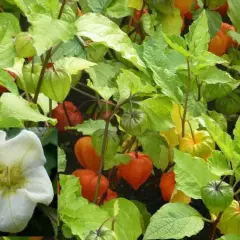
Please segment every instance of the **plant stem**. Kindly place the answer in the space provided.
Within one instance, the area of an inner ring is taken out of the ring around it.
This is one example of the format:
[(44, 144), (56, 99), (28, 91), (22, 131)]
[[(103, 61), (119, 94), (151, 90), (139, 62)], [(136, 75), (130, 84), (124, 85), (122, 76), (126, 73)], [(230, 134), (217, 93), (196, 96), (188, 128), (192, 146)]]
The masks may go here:
[(184, 107), (184, 110), (182, 122), (182, 137), (184, 137), (185, 133), (185, 125), (187, 112), (188, 102), (189, 95), (190, 91), (191, 81), (191, 74), (190, 65), (189, 58), (187, 58), (188, 75), (187, 86), (186, 91), (186, 95)]
[(110, 119), (109, 117), (106, 121), (106, 125), (105, 125), (103, 141), (101, 153), (100, 167), (99, 168), (98, 175), (97, 184), (94, 197), (94, 201), (93, 201), (96, 205), (97, 201), (99, 190), (101, 178), (103, 165), (104, 161), (104, 157), (107, 145), (108, 135), (108, 131), (110, 123)]
[(215, 221), (214, 220), (211, 234), (210, 240), (214, 240), (215, 233), (216, 231), (217, 225), (219, 222), (222, 216), (223, 212), (220, 212), (217, 217)]
[(234, 196), (238, 196), (236, 195), (240, 194), (240, 189), (238, 189), (234, 194)]
[(52, 101), (53, 100), (49, 99), (49, 116), (51, 119), (52, 115)]
[(118, 104), (117, 105), (109, 117), (107, 117), (105, 126), (103, 140), (101, 152), (101, 156), (100, 165), (98, 173), (97, 185), (96, 188), (93, 202), (94, 202), (96, 205), (99, 192), (101, 178), (103, 165), (104, 163), (104, 158), (107, 145), (108, 136), (108, 132), (110, 124), (111, 121), (114, 116), (114, 115), (119, 108), (128, 101), (130, 100), (128, 99), (125, 100)]
[(96, 97), (95, 97), (90, 94), (78, 89), (79, 88), (72, 87), (73, 90), (79, 93), (81, 93), (81, 94), (86, 96), (97, 101)]
[(37, 86), (33, 100), (33, 104), (34, 102), (36, 105), (38, 98), (41, 88), (45, 72), (47, 68), (48, 62), (50, 60), (51, 56), (51, 49), (52, 51), (51, 47), (47, 52), (46, 55), (41, 71), (38, 82)]
[(58, 17), (58, 19), (61, 19), (62, 13), (63, 15), (64, 8), (66, 4), (66, 0), (63, 0), (61, 6)]
[(172, 168), (174, 165), (175, 167), (175, 162), (171, 162), (173, 163), (169, 163), (167, 167), (164, 171), (164, 173), (168, 172), (168, 170)]
[[(37, 86), (33, 100), (33, 104), (34, 102), (36, 105), (38, 98), (39, 94), (41, 89), (41, 87), (43, 80), (45, 72), (47, 68), (48, 63), (51, 57), (52, 52), (52, 48), (50, 48), (47, 52), (44, 60), (40, 75), (39, 77)], [(66, 0), (63, 0), (61, 7), (59, 12), (58, 19), (60, 19), (63, 13), (64, 8), (66, 4)]]
[(109, 218), (102, 223), (100, 227), (99, 227), (97, 231), (97, 235), (99, 235), (100, 232), (105, 223), (109, 221), (110, 220), (114, 221), (115, 219), (115, 217), (110, 217), (112, 218)]
[(211, 220), (206, 218), (202, 218), (205, 222), (212, 223), (215, 221), (213, 220)]
[(205, 10), (208, 6), (207, 7), (208, 3), (207, 5), (207, 0), (204, 0), (204, 5), (203, 6)]
[(187, 121), (191, 132), (192, 138), (195, 145), (196, 143), (196, 141), (192, 127), (189, 121)]

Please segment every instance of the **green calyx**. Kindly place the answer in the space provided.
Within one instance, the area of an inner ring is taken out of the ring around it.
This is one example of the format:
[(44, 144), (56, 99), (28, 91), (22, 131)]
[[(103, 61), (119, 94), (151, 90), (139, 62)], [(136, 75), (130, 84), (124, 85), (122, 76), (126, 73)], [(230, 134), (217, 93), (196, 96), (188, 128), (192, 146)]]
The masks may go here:
[(233, 190), (231, 186), (225, 182), (221, 181), (211, 181), (205, 186), (201, 189), (201, 196), (204, 203), (209, 210), (213, 213), (218, 213), (223, 211), (232, 203), (233, 199)]
[(24, 175), (23, 175), (21, 166), (18, 165), (20, 164), (16, 164), (10, 167), (6, 166), (0, 166), (0, 190), (2, 190), (6, 195), (6, 193), (15, 192), (15, 191), (23, 186), (25, 181)]
[(148, 122), (146, 114), (143, 111), (139, 110), (134, 110), (133, 112), (129, 113), (124, 113), (122, 117), (121, 118), (120, 124), (123, 129), (128, 133), (133, 136), (138, 136), (143, 134), (146, 130), (148, 126)]
[(117, 237), (114, 231), (110, 230), (109, 229), (105, 227), (101, 227), (99, 230), (91, 231), (87, 237), (86, 236), (85, 240), (117, 240)]

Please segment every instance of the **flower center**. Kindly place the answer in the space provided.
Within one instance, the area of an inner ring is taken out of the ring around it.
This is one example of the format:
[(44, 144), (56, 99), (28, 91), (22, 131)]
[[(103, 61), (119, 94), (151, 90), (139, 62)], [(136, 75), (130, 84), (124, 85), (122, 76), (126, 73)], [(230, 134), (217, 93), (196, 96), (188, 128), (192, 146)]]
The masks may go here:
[(7, 194), (5, 193), (15, 192), (15, 191), (23, 186), (25, 181), (24, 175), (23, 175), (21, 166), (18, 164), (17, 164), (10, 167), (6, 166), (0, 166), (0, 190), (3, 190), (3, 193)]

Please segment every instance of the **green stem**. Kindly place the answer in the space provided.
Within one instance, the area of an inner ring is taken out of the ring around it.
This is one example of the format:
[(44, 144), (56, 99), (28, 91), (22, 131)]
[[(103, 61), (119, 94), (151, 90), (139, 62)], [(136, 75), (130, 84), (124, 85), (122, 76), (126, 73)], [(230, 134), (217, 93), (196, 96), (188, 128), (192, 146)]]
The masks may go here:
[(79, 88), (72, 87), (73, 90), (79, 93), (88, 97), (97, 101), (96, 97), (95, 97), (90, 94), (78, 89)]
[(47, 68), (48, 63), (51, 57), (51, 49), (52, 51), (51, 47), (47, 52), (46, 55), (41, 71), (38, 82), (37, 87), (35, 91), (35, 94), (33, 99), (33, 103), (35, 103), (36, 105), (38, 98), (41, 88), (42, 84), (45, 73), (45, 72)]
[(53, 100), (49, 99), (49, 116), (51, 119), (52, 115), (52, 101)]
[(97, 183), (94, 197), (94, 201), (93, 201), (96, 205), (97, 201), (97, 200), (99, 192), (101, 178), (103, 165), (104, 161), (104, 158), (107, 145), (108, 133), (110, 123), (110, 119), (109, 117), (106, 121), (106, 125), (105, 125), (103, 141), (101, 153), (100, 167), (99, 167)]
[(217, 217), (215, 221), (213, 223), (211, 235), (210, 240), (214, 240), (216, 230), (217, 226), (217, 225), (219, 222), (222, 216), (223, 212), (220, 212)]
[(202, 218), (205, 222), (212, 223), (215, 221), (213, 220), (211, 220), (206, 218)]
[(189, 58), (187, 58), (188, 75), (188, 77), (186, 91), (186, 95), (185, 99), (184, 110), (182, 122), (182, 137), (186, 136), (185, 135), (185, 125), (187, 112), (188, 102), (189, 95), (190, 91), (191, 81), (191, 74), (190, 65)]
[(187, 121), (190, 129), (193, 140), (194, 144), (196, 144), (196, 141), (192, 127), (189, 121)]
[[(52, 52), (52, 48), (50, 48), (47, 52), (45, 58), (43, 62), (43, 64), (40, 75), (39, 77), (37, 86), (33, 100), (33, 103), (37, 103), (38, 98), (41, 88), (43, 80), (48, 63), (51, 57)], [(61, 17), (63, 13), (64, 8), (66, 4), (66, 0), (63, 0), (61, 7), (59, 12), (58, 19), (61, 19)]]
[(112, 218), (109, 218), (103, 222), (97, 231), (97, 235), (99, 236), (101, 230), (105, 223), (109, 221), (110, 220), (114, 221), (115, 219), (115, 217), (110, 217)]
[(63, 0), (61, 6), (58, 17), (58, 19), (61, 19), (64, 9), (64, 8), (66, 4), (66, 0)]
[(101, 152), (101, 157), (99, 169), (98, 174), (98, 176), (96, 188), (93, 202), (94, 202), (96, 205), (99, 192), (101, 178), (103, 165), (104, 163), (104, 158), (106, 150), (108, 137), (108, 132), (111, 120), (114, 116), (117, 110), (124, 104), (128, 101), (130, 100), (128, 99), (127, 99), (117, 105), (112, 113), (109, 117), (107, 117), (104, 131), (103, 142)]
[(240, 194), (240, 189), (238, 189), (234, 194), (234, 196), (238, 196), (236, 195)]

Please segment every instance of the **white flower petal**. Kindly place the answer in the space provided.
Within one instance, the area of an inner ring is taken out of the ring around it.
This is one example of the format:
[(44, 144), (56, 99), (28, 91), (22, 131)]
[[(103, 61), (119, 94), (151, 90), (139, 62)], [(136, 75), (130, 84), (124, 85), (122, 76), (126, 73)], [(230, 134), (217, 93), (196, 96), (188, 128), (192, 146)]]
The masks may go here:
[(0, 129), (0, 144), (5, 142), (6, 138), (6, 132), (5, 131), (1, 131)]
[(31, 200), (37, 203), (42, 203), (48, 205), (52, 202), (54, 196), (53, 187), (50, 179), (44, 167), (42, 166), (32, 170), (26, 171), (25, 170), (24, 175), (27, 180), (27, 182), (24, 186), (25, 191), (26, 189), (26, 193)]
[(46, 161), (41, 143), (39, 139), (36, 134), (30, 131), (24, 130), (22, 130), (20, 134), (19, 134), (15, 137), (0, 144), (0, 165), (2, 164), (10, 166), (16, 163), (19, 163), (19, 161), (22, 161), (22, 165), (23, 169), (29, 169), (44, 165)]
[(3, 232), (16, 233), (22, 231), (27, 225), (33, 214), (33, 212), (37, 204), (30, 199), (29, 199), (25, 191), (20, 189), (16, 193), (7, 195), (3, 197), (2, 192), (0, 192), (0, 231)]

